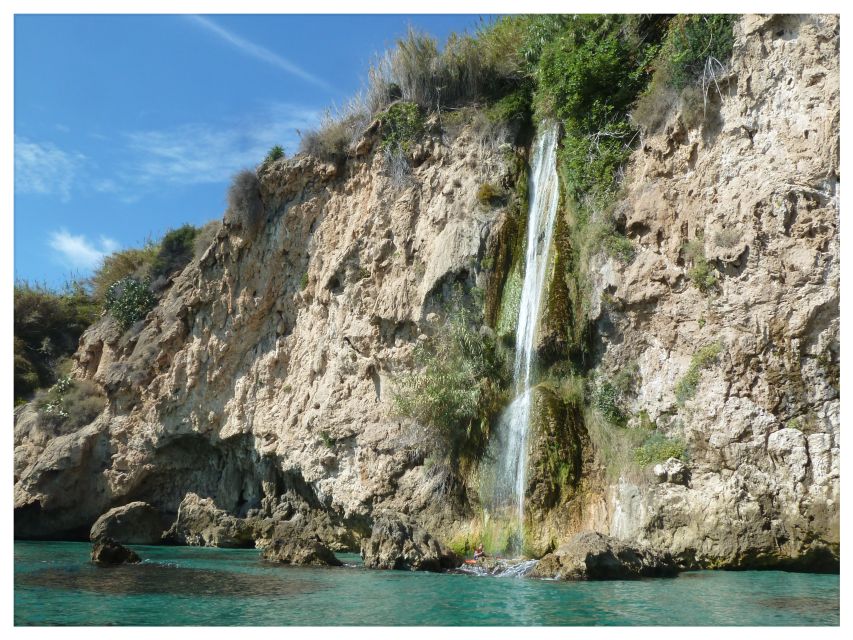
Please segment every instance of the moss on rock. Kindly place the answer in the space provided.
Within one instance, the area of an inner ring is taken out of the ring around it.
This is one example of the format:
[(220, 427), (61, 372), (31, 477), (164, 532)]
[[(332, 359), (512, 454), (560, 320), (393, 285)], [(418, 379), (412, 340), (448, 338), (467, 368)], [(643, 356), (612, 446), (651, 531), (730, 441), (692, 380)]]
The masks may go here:
[(540, 384), (532, 390), (531, 422), (528, 455), (528, 474), (526, 492), (527, 502), (533, 512), (548, 510), (572, 495), (580, 480), (583, 456), (583, 443), (585, 432), (582, 415), (575, 407), (567, 406), (559, 396), (546, 385)]

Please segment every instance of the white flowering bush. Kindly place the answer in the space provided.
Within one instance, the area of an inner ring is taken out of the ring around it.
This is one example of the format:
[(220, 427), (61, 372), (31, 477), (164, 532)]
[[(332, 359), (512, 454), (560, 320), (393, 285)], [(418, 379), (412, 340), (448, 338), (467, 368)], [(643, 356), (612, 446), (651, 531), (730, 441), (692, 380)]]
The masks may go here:
[(156, 299), (150, 287), (150, 280), (146, 277), (143, 281), (133, 277), (126, 277), (110, 285), (105, 296), (104, 306), (119, 323), (122, 329), (126, 329), (146, 316), (156, 303)]

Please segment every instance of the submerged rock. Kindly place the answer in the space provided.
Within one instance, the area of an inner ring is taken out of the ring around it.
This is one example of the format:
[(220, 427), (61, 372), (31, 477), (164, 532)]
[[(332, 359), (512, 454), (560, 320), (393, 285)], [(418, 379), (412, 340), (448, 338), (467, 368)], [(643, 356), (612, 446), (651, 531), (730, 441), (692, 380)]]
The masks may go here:
[(119, 543), (128, 544), (159, 544), (163, 533), (163, 527), (160, 514), (155, 508), (145, 502), (137, 501), (111, 509), (99, 517), (90, 530), (89, 539), (94, 542), (103, 539), (110, 538)]
[(140, 557), (133, 551), (127, 548), (110, 538), (105, 538), (95, 542), (91, 554), (91, 561), (96, 564), (104, 566), (111, 565), (118, 565), (128, 563), (132, 564), (141, 562)]
[(164, 536), (164, 541), (172, 544), (232, 548), (255, 547), (255, 537), (253, 527), (245, 520), (229, 514), (216, 506), (212, 499), (199, 497), (196, 493), (187, 493), (180, 505), (176, 520)]
[(375, 520), (370, 537), (362, 541), (361, 553), (366, 567), (380, 569), (394, 569), (418, 571), (439, 571), (458, 567), (463, 562), (454, 552), (443, 545), (426, 531), (401, 515), (383, 514)]
[(649, 550), (632, 547), (612, 537), (596, 532), (583, 532), (578, 534), (569, 542), (541, 559), (537, 566), (529, 573), (531, 577), (560, 579), (565, 580), (595, 580), (634, 579), (646, 577), (664, 577), (677, 575), (678, 570), (671, 558), (659, 555)]
[(264, 560), (283, 564), (302, 565), (317, 565), (340, 566), (341, 562), (327, 546), (322, 543), (318, 537), (310, 533), (293, 523), (286, 522), (276, 524), (272, 531), (270, 540), (264, 542), (262, 556)]

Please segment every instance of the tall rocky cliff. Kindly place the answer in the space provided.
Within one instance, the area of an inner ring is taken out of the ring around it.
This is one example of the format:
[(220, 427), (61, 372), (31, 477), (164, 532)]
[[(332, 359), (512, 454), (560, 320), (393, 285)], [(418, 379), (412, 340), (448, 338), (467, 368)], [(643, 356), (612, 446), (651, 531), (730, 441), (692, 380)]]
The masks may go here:
[[(508, 281), (505, 241), (514, 228), (510, 207), (484, 205), (476, 197), (481, 184), (515, 184), (530, 134), (502, 128), (484, 134), (471, 126), (450, 137), (435, 123), (410, 155), (411, 174), (403, 179), (388, 172), (375, 127), (367, 131), (345, 163), (325, 164), (307, 156), (265, 164), (258, 171), (265, 219), (258, 229), (227, 219), (211, 247), (182, 271), (146, 320), (123, 332), (108, 315), (83, 334), (73, 375), (90, 379), (105, 389), (109, 405), (94, 422), (72, 433), (57, 432), (45, 424), (32, 404), (15, 412), (15, 526), (18, 537), (83, 536), (97, 517), (112, 507), (141, 499), (173, 518), (185, 494), (196, 493), (238, 517), (299, 518), (334, 548), (355, 548), (381, 510), (407, 513), (444, 541), (477, 534), (477, 490), (451, 490), (432, 469), (414, 425), (396, 415), (391, 395), (396, 377), (412, 368), (414, 346), (441, 331), (442, 302), (455, 284), (499, 293)], [(686, 566), (833, 566), (839, 554), (839, 66), (837, 17), (744, 17), (735, 27), (736, 42), (729, 72), (710, 93), (714, 116), (689, 129), (679, 113), (670, 114), (661, 132), (646, 136), (629, 161), (617, 213), (636, 254), (627, 264), (600, 252), (589, 263), (593, 368), (600, 377), (633, 370), (629, 414), (684, 442), (687, 455), (677, 472), (608, 473), (606, 457), (575, 411), (538, 405), (551, 427), (533, 440), (543, 450), (550, 440), (568, 437), (578, 466), (574, 490), (534, 511), (533, 538), (558, 544), (580, 530), (594, 529), (671, 552)], [(689, 275), (700, 260), (714, 272), (713, 286), (698, 288)], [(715, 344), (715, 359), (697, 363), (696, 354)], [(691, 394), (675, 393), (687, 374), (692, 375)], [(531, 462), (534, 490), (539, 458)]]

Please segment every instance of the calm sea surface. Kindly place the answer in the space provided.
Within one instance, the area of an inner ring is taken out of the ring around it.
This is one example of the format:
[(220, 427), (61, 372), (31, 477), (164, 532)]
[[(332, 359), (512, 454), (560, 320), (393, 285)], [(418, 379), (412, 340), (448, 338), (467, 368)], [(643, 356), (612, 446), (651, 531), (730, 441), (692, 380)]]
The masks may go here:
[(62, 542), (15, 542), (14, 618), (17, 625), (743, 625), (839, 625), (839, 576), (777, 572), (688, 572), (675, 579), (575, 583), (509, 578), (365, 570), (356, 555), (339, 555), (348, 566), (341, 568), (280, 567), (260, 562), (258, 550), (230, 550), (184, 547), (132, 546), (144, 560), (141, 565), (101, 568), (89, 564), (89, 544)]

